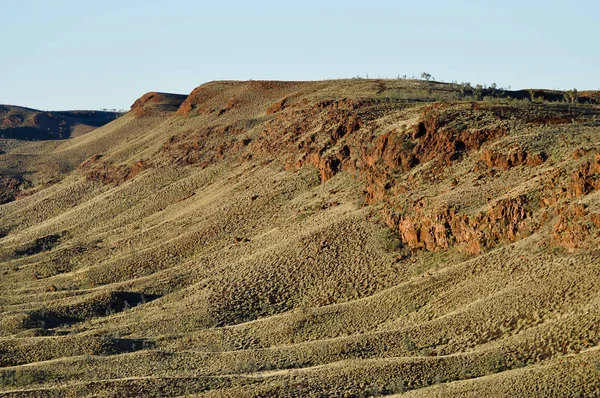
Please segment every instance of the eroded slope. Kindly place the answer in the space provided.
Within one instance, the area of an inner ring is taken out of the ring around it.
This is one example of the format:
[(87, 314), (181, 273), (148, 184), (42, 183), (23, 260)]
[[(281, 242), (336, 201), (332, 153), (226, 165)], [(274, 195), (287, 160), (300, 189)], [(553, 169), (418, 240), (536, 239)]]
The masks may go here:
[[(600, 321), (600, 237), (600, 151), (598, 105), (524, 101), (520, 92), (486, 93), (498, 97), (479, 102), (454, 85), (421, 82), (356, 80), (325, 82), (214, 82), (195, 89), (187, 98), (150, 92), (135, 103), (130, 114), (90, 134), (47, 148), (25, 147), (21, 168), (57, 178), (28, 197), (0, 206), (1, 312), (0, 362), (3, 393), (9, 396), (179, 396), (190, 394), (213, 396), (357, 396), (390, 395), (406, 391), (433, 396), (455, 395), (590, 395), (598, 394)], [(62, 174), (53, 174), (51, 163), (68, 166)]]

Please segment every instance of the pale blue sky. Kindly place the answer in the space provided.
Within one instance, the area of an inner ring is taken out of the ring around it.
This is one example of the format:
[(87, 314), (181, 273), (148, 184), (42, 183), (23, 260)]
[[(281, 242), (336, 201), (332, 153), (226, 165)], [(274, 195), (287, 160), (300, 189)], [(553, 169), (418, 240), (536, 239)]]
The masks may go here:
[(43, 109), (73, 109), (128, 108), (135, 99), (149, 91), (188, 93), (203, 82), (220, 79), (244, 79), (309, 80), (357, 76), (381, 77), (412, 76), (427, 71), (439, 80), (462, 81), (516, 88), (600, 89), (600, 1), (589, 0), (415, 1), (252, 1), (64, 0), (0, 0), (0, 103), (20, 105)]

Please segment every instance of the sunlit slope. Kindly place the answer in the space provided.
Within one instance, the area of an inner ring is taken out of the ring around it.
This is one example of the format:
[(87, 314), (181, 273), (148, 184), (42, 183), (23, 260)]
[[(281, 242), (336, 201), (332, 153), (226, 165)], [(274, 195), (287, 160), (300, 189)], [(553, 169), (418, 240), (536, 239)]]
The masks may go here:
[(600, 171), (600, 109), (589, 96), (578, 103), (552, 102), (553, 97), (524, 100), (522, 92), (473, 92), (455, 85), (397, 80), (350, 80), (323, 82), (216, 82), (198, 87), (187, 97), (156, 93), (142, 96), (127, 115), (86, 135), (64, 141), (15, 146), (0, 159), (3, 168), (19, 167), (36, 181), (31, 194), (0, 206), (0, 396), (368, 396), (401, 394), (424, 396), (593, 396), (599, 392), (600, 287)]

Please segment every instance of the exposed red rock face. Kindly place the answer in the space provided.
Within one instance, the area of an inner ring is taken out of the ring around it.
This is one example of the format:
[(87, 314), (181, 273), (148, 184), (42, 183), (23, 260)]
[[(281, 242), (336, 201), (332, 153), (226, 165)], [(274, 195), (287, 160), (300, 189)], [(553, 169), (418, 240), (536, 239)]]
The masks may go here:
[[(589, 215), (585, 205), (580, 203), (573, 203), (561, 206), (557, 210), (558, 216), (552, 230), (551, 239), (551, 243), (556, 246), (560, 246), (565, 247), (568, 251), (573, 252), (583, 246), (590, 240), (591, 228), (600, 229), (600, 214)], [(593, 228), (588, 222), (593, 221)]]
[(546, 161), (547, 157), (544, 153), (536, 153), (532, 154), (521, 149), (518, 149), (508, 154), (501, 153), (492, 151), (488, 149), (482, 152), (481, 159), (489, 168), (498, 168), (503, 170), (507, 170), (513, 167), (525, 165), (530, 166), (538, 166), (542, 164)]
[[(324, 101), (311, 106), (307, 104), (295, 106), (284, 111), (279, 111), (274, 119), (267, 123), (260, 137), (253, 144), (253, 149), (258, 154), (268, 155), (278, 153), (288, 153), (289, 157), (286, 165), (286, 169), (296, 169), (308, 164), (314, 165), (320, 169), (321, 181), (325, 182), (348, 165), (351, 149), (348, 145), (343, 145), (338, 149), (338, 143), (346, 137), (351, 136), (363, 127), (365, 123), (356, 111), (360, 105), (359, 101), (346, 99), (337, 101)], [(313, 130), (314, 134), (307, 136), (308, 132)]]
[(474, 129), (468, 129), (464, 126), (456, 126), (456, 118), (460, 115), (451, 113), (439, 113), (439, 106), (433, 106), (425, 109), (422, 114), (420, 123), (415, 126), (413, 133), (413, 138), (420, 138), (418, 143), (411, 151), (421, 164), (437, 158), (442, 165), (449, 165), (452, 161), (460, 159), (465, 154), (480, 149), (483, 143), (494, 140), (507, 134), (505, 127), (501, 124), (494, 128)]
[[(432, 170), (435, 176), (442, 176), (449, 165), (462, 159), (471, 153), (479, 151), (483, 144), (497, 139), (507, 134), (502, 124), (488, 128), (467, 129), (465, 125), (458, 122), (460, 114), (443, 110), (441, 105), (426, 107), (422, 113), (420, 121), (413, 126), (412, 131), (399, 132), (395, 130), (379, 135), (374, 146), (367, 142), (357, 148), (362, 154), (364, 161), (371, 169), (366, 177), (367, 183), (367, 203), (373, 203), (381, 200), (388, 194), (399, 194), (392, 174), (398, 172), (406, 172), (421, 164), (432, 162)], [(368, 153), (361, 148), (373, 147)]]
[[(329, 133), (319, 135), (328, 137), (327, 141), (320, 143), (313, 139), (307, 141), (300, 138), (313, 127), (308, 123), (296, 123), (279, 136), (287, 137), (287, 144), (292, 150), (304, 152), (297, 162), (288, 162), (287, 169), (293, 169), (308, 164), (318, 166), (323, 183), (343, 169), (355, 174), (366, 183), (366, 202), (371, 203), (383, 202), (393, 207), (393, 197), (406, 191), (406, 187), (397, 184), (392, 173), (409, 171), (417, 165), (433, 161), (439, 173), (443, 173), (443, 167), (457, 161), (473, 152), (478, 152), (484, 144), (504, 136), (507, 131), (500, 125), (495, 128), (470, 130), (465, 128), (455, 129), (452, 116), (439, 114), (438, 107), (429, 107), (423, 113), (420, 121), (410, 130), (400, 132), (393, 130), (374, 137), (366, 127), (366, 123), (358, 117), (361, 102), (342, 101), (315, 105), (312, 112), (326, 110), (328, 123), (321, 127), (321, 131)], [(520, 196), (500, 200), (493, 204), (488, 211), (473, 215), (462, 214), (451, 208), (444, 208), (432, 215), (387, 216), (386, 223), (398, 231), (403, 242), (410, 247), (431, 250), (445, 249), (452, 245), (461, 245), (467, 252), (478, 253), (503, 241), (511, 242), (531, 234), (538, 226), (525, 196)], [(519, 165), (535, 166), (543, 163), (547, 157), (543, 154), (533, 154), (523, 151), (502, 158), (490, 151), (483, 155), (493, 167), (500, 166), (505, 169)], [(266, 134), (267, 141), (277, 136), (276, 131), (282, 127), (278, 126)], [(329, 150), (342, 140), (346, 143), (335, 151)]]
[[(360, 178), (367, 179), (368, 202), (380, 200), (385, 192), (395, 187), (389, 176), (396, 171), (407, 171), (419, 164), (435, 160), (438, 170), (472, 152), (478, 150), (483, 143), (505, 135), (505, 131), (501, 126), (493, 129), (465, 130), (456, 131), (452, 125), (453, 119), (446, 120), (439, 114), (437, 106), (429, 107), (423, 112), (422, 121), (415, 125), (412, 134), (408, 131), (399, 132), (394, 130), (381, 134), (374, 138), (369, 129), (364, 129), (369, 118), (368, 108), (371, 104), (367, 101), (353, 100), (324, 101), (313, 106), (312, 110), (297, 110), (292, 114), (283, 114), (264, 132), (268, 148), (274, 147), (270, 143), (279, 131), (283, 130), (290, 151), (301, 152), (299, 161), (288, 161), (288, 168), (300, 167), (306, 164), (313, 164), (320, 169), (322, 181), (326, 181), (341, 170), (355, 172), (358, 163), (368, 166), (371, 170), (361, 173)], [(328, 136), (328, 140), (324, 142), (306, 139), (305, 134), (311, 128), (319, 131), (318, 136)], [(324, 115), (326, 122), (316, 128), (310, 122), (310, 118), (317, 119)], [(343, 138), (346, 143), (339, 150), (331, 151)], [(287, 122), (291, 119), (296, 121), (291, 125)]]
[(571, 177), (571, 183), (569, 189), (570, 194), (576, 197), (581, 197), (599, 189), (600, 189), (600, 154), (596, 154), (592, 160), (584, 163), (575, 171), (573, 173)]
[(329, 131), (329, 139), (318, 151), (310, 153), (306, 153), (304, 159), (299, 162), (298, 166), (300, 167), (306, 164), (312, 164), (318, 167), (320, 172), (322, 182), (329, 180), (342, 169), (343, 162), (348, 161), (350, 154), (350, 149), (347, 145), (334, 153), (325, 154), (327, 149), (336, 145), (342, 138), (359, 130), (363, 124), (363, 121), (353, 114), (333, 111), (330, 126), (327, 127)]
[(392, 227), (396, 227), (402, 239), (410, 248), (422, 248), (433, 251), (447, 248), (451, 245), (457, 244), (463, 246), (466, 251), (473, 254), (480, 253), (483, 249), (492, 247), (503, 241), (512, 242), (530, 233), (534, 227), (532, 220), (532, 212), (527, 209), (525, 196), (519, 196), (515, 198), (498, 200), (488, 211), (472, 215), (459, 214), (455, 209), (447, 207), (439, 210), (434, 216), (412, 216), (402, 217), (398, 220), (388, 219), (387, 224)]

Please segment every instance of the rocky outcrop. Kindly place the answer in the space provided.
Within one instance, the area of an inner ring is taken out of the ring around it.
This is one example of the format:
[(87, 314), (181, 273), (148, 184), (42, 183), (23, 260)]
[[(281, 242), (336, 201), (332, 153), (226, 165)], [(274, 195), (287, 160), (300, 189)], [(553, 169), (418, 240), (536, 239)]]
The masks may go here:
[(326, 151), (330, 148), (333, 147), (344, 137), (352, 134), (357, 131), (363, 126), (364, 122), (354, 114), (344, 112), (338, 113), (336, 112), (330, 120), (329, 126), (324, 127), (328, 131), (327, 135), (328, 139), (321, 148), (314, 152), (306, 152), (296, 166), (301, 167), (307, 164), (312, 164), (319, 168), (321, 181), (325, 182), (334, 176), (343, 169), (343, 164), (350, 159), (350, 147), (344, 146), (336, 151)]
[[(431, 162), (434, 172), (443, 174), (446, 167), (473, 153), (478, 153), (483, 145), (507, 134), (501, 122), (494, 127), (470, 129), (460, 125), (457, 121), (462, 115), (447, 112), (439, 106), (426, 107), (419, 120), (413, 127), (399, 131), (395, 129), (374, 136), (372, 128), (360, 116), (360, 109), (366, 103), (346, 100), (316, 104), (311, 111), (304, 114), (304, 123), (284, 113), (277, 120), (295, 120), (293, 124), (283, 127), (277, 123), (272, 130), (266, 130), (264, 139), (268, 142), (275, 137), (286, 137), (285, 146), (293, 153), (302, 152), (299, 160), (287, 162), (286, 168), (293, 169), (309, 164), (317, 166), (323, 183), (342, 170), (349, 171), (365, 182), (366, 203), (384, 203), (387, 224), (398, 232), (404, 244), (410, 247), (435, 251), (458, 245), (470, 253), (479, 253), (502, 242), (512, 242), (529, 235), (539, 227), (525, 195), (499, 200), (493, 203), (487, 211), (475, 214), (461, 214), (456, 208), (446, 207), (424, 215), (417, 206), (403, 216), (394, 216), (395, 197), (409, 190), (397, 182), (395, 174), (409, 171), (418, 165)], [(502, 164), (504, 169), (520, 165), (537, 166), (546, 160), (545, 154), (522, 151), (503, 158), (488, 150), (482, 155), (485, 161), (487, 155), (492, 168)], [(319, 132), (307, 140), (306, 133), (316, 128), (308, 121), (310, 117), (317, 118), (320, 112), (326, 113), (326, 122), (318, 127)], [(319, 141), (319, 137), (327, 137), (326, 141)], [(276, 147), (268, 143), (267, 147)]]
[(387, 224), (393, 228), (397, 228), (403, 242), (412, 248), (422, 248), (433, 251), (447, 248), (452, 245), (461, 245), (468, 253), (479, 254), (483, 249), (492, 247), (503, 241), (512, 242), (524, 236), (528, 236), (536, 226), (532, 219), (532, 212), (528, 209), (525, 196), (519, 196), (514, 198), (502, 199), (493, 204), (490, 209), (484, 212), (472, 215), (462, 214), (455, 209), (450, 207), (441, 208), (436, 214), (431, 216), (425, 215), (402, 216), (397, 219), (388, 217)]
[(581, 197), (599, 189), (600, 189), (600, 153), (597, 153), (592, 160), (585, 162), (579, 166), (579, 168), (572, 173), (571, 180), (569, 187), (569, 194), (575, 197)]
[(414, 127), (412, 139), (419, 138), (418, 142), (411, 151), (421, 164), (436, 158), (441, 165), (448, 165), (452, 162), (473, 151), (479, 150), (484, 143), (494, 140), (506, 135), (506, 128), (501, 124), (479, 129), (471, 129), (457, 120), (460, 114), (448, 112), (440, 113), (439, 106), (427, 107), (422, 113), (421, 121)]
[(538, 153), (533, 153), (520, 149), (515, 150), (507, 154), (494, 151), (487, 149), (482, 152), (481, 159), (488, 168), (498, 168), (504, 170), (509, 170), (510, 168), (524, 165), (531, 166), (539, 166), (545, 162), (547, 158), (546, 154), (542, 152)]
[(572, 203), (560, 206), (557, 210), (557, 219), (553, 226), (550, 238), (551, 242), (554, 246), (558, 246), (566, 248), (569, 252), (573, 252), (583, 247), (591, 246), (591, 244), (597, 245), (597, 239), (599, 235), (600, 225), (600, 213), (589, 213), (586, 205), (579, 203)]

